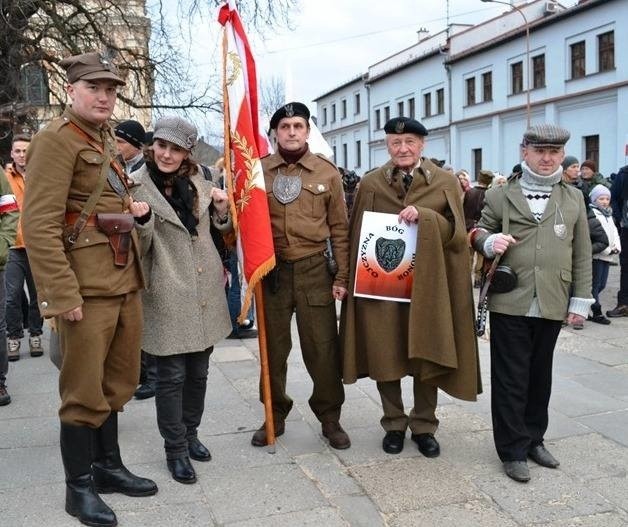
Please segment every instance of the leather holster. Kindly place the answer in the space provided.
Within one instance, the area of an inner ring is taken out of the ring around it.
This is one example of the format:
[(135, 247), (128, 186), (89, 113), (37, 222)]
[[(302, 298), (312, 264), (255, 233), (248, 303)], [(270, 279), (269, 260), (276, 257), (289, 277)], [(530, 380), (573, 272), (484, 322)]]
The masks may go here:
[(116, 266), (123, 267), (127, 265), (129, 251), (131, 246), (131, 233), (135, 223), (135, 219), (133, 215), (124, 213), (97, 213), (97, 225), (100, 231), (108, 236), (109, 243), (114, 253), (114, 262)]

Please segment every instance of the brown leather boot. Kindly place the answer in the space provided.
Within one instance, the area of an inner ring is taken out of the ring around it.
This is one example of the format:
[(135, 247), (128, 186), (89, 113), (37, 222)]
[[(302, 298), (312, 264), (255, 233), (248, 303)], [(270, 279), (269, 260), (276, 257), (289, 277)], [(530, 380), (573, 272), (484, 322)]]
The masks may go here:
[(335, 449), (347, 449), (352, 445), (348, 435), (341, 426), (338, 421), (322, 422), (322, 433), (329, 441), (330, 446)]
[[(268, 445), (266, 433), (265, 422), (254, 434), (252, 437), (251, 443), (253, 446), (260, 447)], [(278, 437), (284, 434), (285, 430), (285, 421), (281, 420), (275, 420), (274, 423), (275, 437)]]

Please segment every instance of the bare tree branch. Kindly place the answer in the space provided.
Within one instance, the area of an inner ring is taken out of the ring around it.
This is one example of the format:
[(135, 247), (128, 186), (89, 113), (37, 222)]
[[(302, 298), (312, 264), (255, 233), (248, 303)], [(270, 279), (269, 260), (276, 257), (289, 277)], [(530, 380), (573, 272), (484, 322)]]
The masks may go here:
[[(217, 7), (223, 4), (224, 0), (177, 0), (174, 15), (163, 0), (0, 0), (0, 121), (0, 140), (15, 126), (26, 123), (37, 129), (43, 108), (49, 115), (65, 104), (63, 80), (58, 64), (64, 56), (95, 50), (112, 54), (128, 85), (119, 98), (129, 107), (137, 109), (194, 111), (206, 114), (222, 111), (220, 71), (215, 71), (200, 82), (196, 77), (196, 66), (190, 61), (190, 50), (183, 49), (187, 43), (191, 43), (193, 27), (200, 19), (214, 24)], [(238, 0), (238, 8), (250, 31), (264, 32), (277, 27), (290, 27), (290, 18), (300, 0)], [(0, 153), (6, 152), (6, 141), (0, 145)], [(34, 94), (41, 95), (45, 100), (34, 100)]]

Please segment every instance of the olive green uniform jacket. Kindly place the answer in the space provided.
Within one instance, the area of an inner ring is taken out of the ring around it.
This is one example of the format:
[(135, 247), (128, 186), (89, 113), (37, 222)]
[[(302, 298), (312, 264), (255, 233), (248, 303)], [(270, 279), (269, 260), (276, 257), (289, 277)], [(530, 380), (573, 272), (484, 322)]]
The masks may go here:
[[(324, 251), (326, 247), (326, 239), (330, 237), (338, 269), (333, 285), (346, 287), (348, 274), (348, 222), (341, 177), (335, 165), (323, 157), (307, 151), (294, 165), (288, 165), (278, 153), (273, 154), (262, 159), (262, 163), (268, 200), (275, 252), (279, 259), (287, 261), (295, 261)], [(273, 192), (273, 183), (278, 174), (302, 177), (302, 189), (297, 199), (285, 205), (278, 201)]]
[[(78, 117), (71, 109), (67, 109), (60, 118), (54, 120), (34, 136), (27, 153), (27, 178), (22, 219), (23, 233), (36, 286), (42, 315), (50, 318), (82, 305), (84, 296), (116, 296), (143, 288), (143, 281), (136, 233), (132, 232), (132, 245), (126, 267), (116, 267), (107, 236), (95, 227), (85, 227), (75, 244), (70, 248), (64, 240), (72, 229), (65, 224), (65, 212), (81, 212), (100, 176), (103, 156), (69, 125), (72, 120), (97, 143), (104, 143), (115, 157), (115, 142), (111, 127), (98, 129)], [(122, 213), (128, 208), (129, 197), (120, 198), (107, 181), (94, 211)]]
[[(555, 184), (541, 221), (537, 222), (533, 216), (521, 188), (519, 178), (512, 178), (506, 185), (489, 189), (485, 197), (485, 205), (478, 227), (487, 230), (474, 237), (474, 248), (481, 250), (487, 237), (492, 233), (502, 232), (502, 220), (507, 206), (509, 218), (508, 232), (517, 240), (504, 254), (500, 263), (511, 267), (517, 276), (517, 286), (509, 293), (489, 294), (489, 311), (518, 316), (526, 315), (536, 295), (542, 317), (551, 320), (564, 320), (567, 314), (570, 297), (591, 298), (591, 263), (592, 253), (585, 205), (580, 190), (563, 181)], [(557, 231), (564, 231), (564, 236), (557, 235)]]
[[(343, 377), (345, 383), (354, 383), (358, 377), (368, 376), (378, 381), (396, 380), (406, 375), (415, 375), (423, 382), (437, 386), (458, 399), (474, 400), (481, 389), (477, 343), (474, 331), (474, 311), (468, 246), (458, 180), (426, 159), (422, 159), (420, 167), (414, 170), (412, 183), (406, 195), (401, 176), (391, 162), (365, 175), (360, 183), (350, 222), (350, 264), (349, 297), (343, 304), (340, 329), (343, 354)], [(365, 211), (397, 214), (408, 205), (414, 205), (419, 213), (416, 264), (410, 303), (378, 300), (354, 297), (353, 292), (362, 216)]]

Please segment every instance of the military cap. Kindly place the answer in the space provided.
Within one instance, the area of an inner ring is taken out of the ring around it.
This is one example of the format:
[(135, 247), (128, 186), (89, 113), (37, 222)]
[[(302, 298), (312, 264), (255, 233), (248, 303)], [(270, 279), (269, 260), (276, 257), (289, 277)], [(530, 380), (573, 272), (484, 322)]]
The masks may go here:
[(69, 83), (73, 83), (79, 80), (89, 80), (110, 79), (121, 85), (127, 84), (118, 75), (118, 71), (115, 65), (106, 57), (100, 53), (96, 52), (91, 52), (83, 54), (68, 57), (60, 61), (59, 65), (66, 70)]
[(400, 134), (409, 133), (424, 136), (428, 135), (427, 129), (417, 120), (406, 117), (397, 117), (391, 119), (385, 124), (384, 128), (385, 134)]
[(489, 186), (492, 182), (494, 177), (494, 173), (492, 171), (483, 169), (479, 171), (478, 178), (478, 183)]
[(300, 102), (290, 102), (277, 109), (271, 118), (270, 123), (270, 129), (276, 129), (281, 119), (291, 117), (302, 117), (309, 123), (310, 112), (306, 105)]
[(136, 148), (141, 148), (146, 141), (146, 133), (144, 127), (138, 121), (132, 120), (128, 120), (120, 123), (115, 127), (114, 132), (116, 136), (127, 142)]
[(556, 125), (550, 124), (531, 125), (525, 132), (523, 138), (523, 146), (557, 147), (564, 146), (570, 137), (569, 131)]
[(197, 129), (193, 124), (178, 116), (165, 116), (157, 120), (153, 134), (153, 141), (159, 139), (168, 141), (189, 151), (197, 145)]

